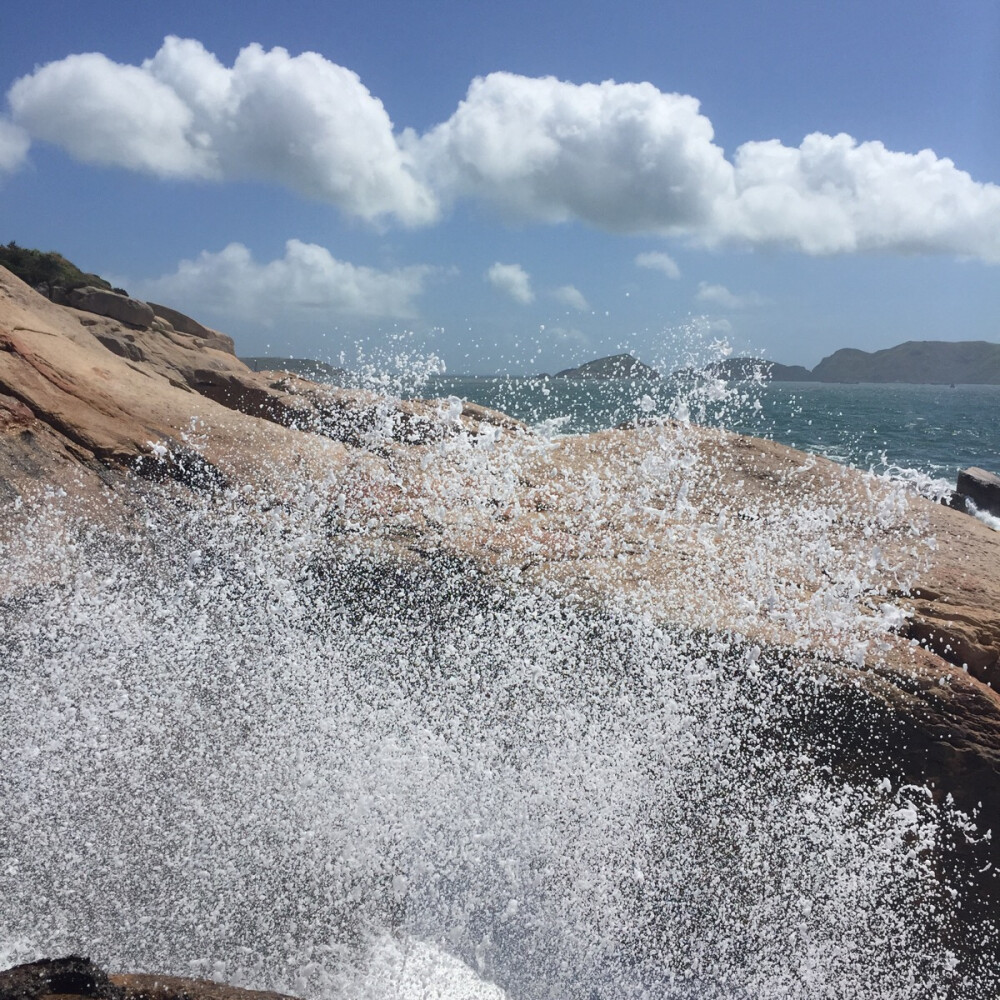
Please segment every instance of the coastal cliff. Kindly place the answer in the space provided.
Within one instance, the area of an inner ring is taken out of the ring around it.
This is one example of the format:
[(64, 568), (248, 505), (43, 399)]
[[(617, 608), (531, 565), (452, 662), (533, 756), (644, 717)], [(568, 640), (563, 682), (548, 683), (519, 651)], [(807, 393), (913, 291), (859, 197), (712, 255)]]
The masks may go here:
[[(743, 683), (750, 699), (759, 662), (803, 695), (788, 702), (788, 732), (836, 774), (925, 784), (940, 804), (950, 797), (986, 828), (1000, 829), (1000, 535), (974, 519), (853, 469), (772, 442), (669, 421), (553, 440), (542, 439), (502, 414), (455, 400), (402, 401), (316, 384), (290, 373), (252, 371), (232, 353), (222, 335), (207, 336), (157, 305), (146, 325), (51, 302), (0, 268), (0, 550), (11, 563), (38, 532), (31, 525), (63, 513), (124, 536), (204, 503), (203, 519), (245, 517), (264, 526), (317, 518), (309, 581), (337, 575), (345, 565), (367, 565), (359, 594), (385, 592), (385, 575), (423, 594), (415, 580), (434, 581), (433, 607), (478, 611), (477, 594), (491, 580), (520, 595), (551, 594), (588, 609), (586, 615), (629, 615), (706, 643), (721, 642), (748, 671)], [(999, 854), (992, 841), (977, 840), (957, 853), (971, 891), (968, 920), (1000, 915)], [(12, 608), (62, 584), (59, 560), (24, 556), (25, 572), (2, 574), (0, 600)], [(201, 565), (202, 550), (184, 555)]]

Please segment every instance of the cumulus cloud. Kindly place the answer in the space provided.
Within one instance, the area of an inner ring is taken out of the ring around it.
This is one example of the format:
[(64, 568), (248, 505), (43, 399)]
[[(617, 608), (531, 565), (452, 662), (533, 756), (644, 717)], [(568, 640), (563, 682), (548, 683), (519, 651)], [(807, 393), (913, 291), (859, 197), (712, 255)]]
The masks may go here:
[(640, 267), (659, 271), (672, 280), (680, 279), (680, 271), (679, 267), (672, 257), (665, 253), (653, 251), (638, 254), (635, 258), (635, 264)]
[(531, 286), (530, 275), (518, 264), (507, 264), (496, 262), (487, 271), (485, 277), (494, 287), (508, 295), (518, 302), (527, 305), (534, 301), (535, 296)]
[(289, 239), (283, 257), (263, 264), (254, 260), (247, 246), (233, 242), (218, 253), (202, 252), (196, 259), (182, 261), (174, 273), (135, 286), (137, 293), (150, 300), (176, 302), (181, 308), (198, 306), (201, 312), (265, 324), (284, 319), (318, 319), (324, 322), (340, 317), (409, 318), (415, 314), (414, 300), (422, 291), (431, 267), (413, 266), (386, 271), (352, 264), (333, 257), (325, 247)]
[(553, 297), (563, 304), (578, 311), (585, 311), (590, 308), (586, 299), (580, 291), (573, 285), (565, 285), (552, 290)]
[(816, 133), (807, 136), (798, 148), (789, 148), (776, 141), (745, 143), (735, 152), (735, 198), (719, 204), (714, 229), (706, 234), (709, 240), (740, 240), (755, 246), (773, 244), (815, 254), (873, 251), (969, 254), (1000, 263), (1000, 185), (977, 183), (949, 159), (937, 157), (930, 149), (914, 154), (889, 151), (881, 142), (859, 142), (845, 134), (833, 136)]
[(716, 199), (732, 194), (732, 169), (713, 140), (713, 128), (692, 96), (663, 93), (649, 83), (572, 84), (551, 78), (529, 78), (509, 73), (496, 73), (474, 80), (453, 116), (418, 139), (410, 133), (408, 144), (420, 168), (438, 191), (454, 196), (484, 197), (517, 217), (555, 222), (577, 219), (617, 232), (683, 232), (708, 222)]
[(578, 348), (586, 348), (590, 346), (590, 338), (580, 330), (574, 327), (552, 326), (546, 327), (542, 326), (541, 330), (549, 339), (558, 343), (563, 346), (574, 346)]
[(763, 305), (767, 301), (757, 293), (752, 292), (740, 295), (732, 292), (722, 284), (711, 284), (702, 280), (699, 284), (696, 294), (696, 299), (701, 302), (709, 303), (724, 309), (734, 310)]
[[(80, 161), (121, 166), (161, 177), (203, 180), (266, 179), (366, 220), (394, 220), (413, 226), (438, 220), (442, 204), (465, 198), (483, 200), (510, 218), (556, 222), (580, 221), (614, 233), (668, 234), (704, 246), (774, 246), (811, 254), (864, 252), (957, 254), (1000, 263), (1000, 185), (975, 181), (951, 161), (927, 149), (916, 153), (890, 151), (880, 142), (814, 133), (793, 148), (774, 140), (745, 142), (728, 159), (694, 96), (662, 92), (650, 83), (573, 83), (501, 72), (473, 80), (452, 116), (422, 134), (406, 129), (397, 134), (385, 108), (353, 72), (318, 55), (248, 45), (228, 67), (195, 40), (167, 37), (157, 55), (137, 66), (117, 63), (98, 53), (67, 56), (15, 81), (7, 94), (13, 124), (0, 122), (0, 170), (22, 161), (29, 137), (59, 144)], [(647, 265), (672, 276), (667, 254), (659, 265), (646, 253)]]
[(438, 215), (437, 199), (411, 172), (397, 143), (391, 121), (381, 102), (371, 95), (355, 73), (309, 52), (294, 57), (280, 47), (268, 51), (253, 43), (242, 50), (231, 68), (225, 67), (197, 41), (168, 37), (157, 54), (139, 66), (121, 65), (98, 53), (76, 55), (45, 65), (14, 83), (7, 96), (14, 119), (36, 138), (59, 144), (80, 161), (126, 167), (166, 178), (215, 179), (259, 178), (281, 183), (304, 195), (333, 203), (349, 213), (371, 220), (392, 215), (407, 224), (426, 223)]
[(0, 173), (14, 171), (25, 161), (30, 145), (30, 138), (25, 131), (3, 118), (0, 118)]

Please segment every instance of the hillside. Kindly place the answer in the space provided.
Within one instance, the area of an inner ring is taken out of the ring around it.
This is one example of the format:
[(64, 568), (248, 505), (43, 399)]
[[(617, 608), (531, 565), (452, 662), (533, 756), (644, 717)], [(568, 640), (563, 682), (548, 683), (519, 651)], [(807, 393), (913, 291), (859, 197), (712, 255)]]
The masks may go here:
[(557, 372), (555, 377), (575, 378), (624, 379), (657, 379), (661, 376), (656, 370), (626, 353), (592, 360), (576, 367)]
[(817, 381), (816, 376), (803, 366), (782, 364), (751, 357), (733, 357), (707, 366), (705, 371), (715, 377), (731, 380), (745, 380), (760, 377), (770, 381)]
[(892, 382), (938, 384), (1000, 384), (1000, 345), (983, 341), (942, 342), (938, 341), (910, 341), (872, 353), (846, 347), (823, 359), (812, 371), (812, 379), (829, 382)]
[[(826, 357), (812, 370), (796, 365), (791, 366), (752, 357), (737, 357), (710, 364), (703, 371), (714, 376), (731, 380), (747, 380), (761, 375), (767, 380), (778, 382), (879, 383), (1000, 385), (1000, 344), (981, 341), (910, 341), (872, 353), (848, 347)], [(679, 374), (690, 374), (686, 369)]]

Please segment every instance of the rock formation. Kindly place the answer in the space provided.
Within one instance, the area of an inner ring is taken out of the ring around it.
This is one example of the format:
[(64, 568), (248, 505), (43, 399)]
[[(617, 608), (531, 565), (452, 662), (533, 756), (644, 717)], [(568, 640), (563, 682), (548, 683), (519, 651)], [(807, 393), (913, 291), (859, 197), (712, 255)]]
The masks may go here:
[(976, 509), (1000, 517), (1000, 476), (977, 467), (971, 467), (959, 472), (957, 481), (956, 494), (962, 500), (967, 499), (973, 502)]
[(155, 316), (178, 332), (191, 335), (203, 339), (211, 346), (235, 355), (234, 344), (232, 338), (206, 327), (190, 317), (172, 308), (155, 303), (148, 303)]
[[(264, 495), (271, 507), (292, 510), (295, 483), (309, 482), (309, 502), (329, 504), (332, 560), (338, 545), (419, 566), (432, 555), (472, 563), (482, 572), (620, 607), (689, 631), (740, 636), (771, 650), (790, 673), (821, 676), (828, 702), (836, 706), (836, 727), (804, 711), (803, 726), (829, 725), (834, 766), (849, 771), (862, 759), (882, 761), (902, 778), (929, 784), (1000, 831), (1000, 535), (972, 518), (825, 459), (763, 440), (670, 422), (545, 441), (504, 415), (455, 400), (402, 402), (316, 384), (288, 373), (253, 372), (214, 337), (181, 329), (159, 305), (161, 319), (142, 327), (49, 301), (0, 267), (0, 542), (9, 542), (58, 489), (94, 518), (114, 525), (135, 517), (139, 501), (166, 504), (225, 483), (233, 495)], [(1000, 843), (978, 843), (976, 895), (986, 913), (1000, 914)], [(0, 578), (0, 600), (46, 584), (43, 565), (37, 579)], [(163, 996), (147, 983), (131, 996)], [(862, 703), (884, 720), (876, 730)]]
[(80, 310), (111, 318), (132, 327), (141, 329), (150, 327), (154, 318), (154, 312), (147, 303), (114, 292), (88, 286), (71, 290), (67, 298), (68, 304)]

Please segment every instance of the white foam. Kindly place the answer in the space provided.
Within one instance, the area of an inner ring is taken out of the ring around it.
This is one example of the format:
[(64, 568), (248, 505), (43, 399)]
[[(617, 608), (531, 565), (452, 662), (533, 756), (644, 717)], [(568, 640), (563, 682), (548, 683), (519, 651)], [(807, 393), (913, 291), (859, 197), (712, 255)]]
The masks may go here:
[(407, 937), (383, 936), (373, 948), (363, 980), (357, 984), (357, 1000), (507, 1000), (507, 994), (498, 987), (481, 979), (468, 965), (437, 946)]

